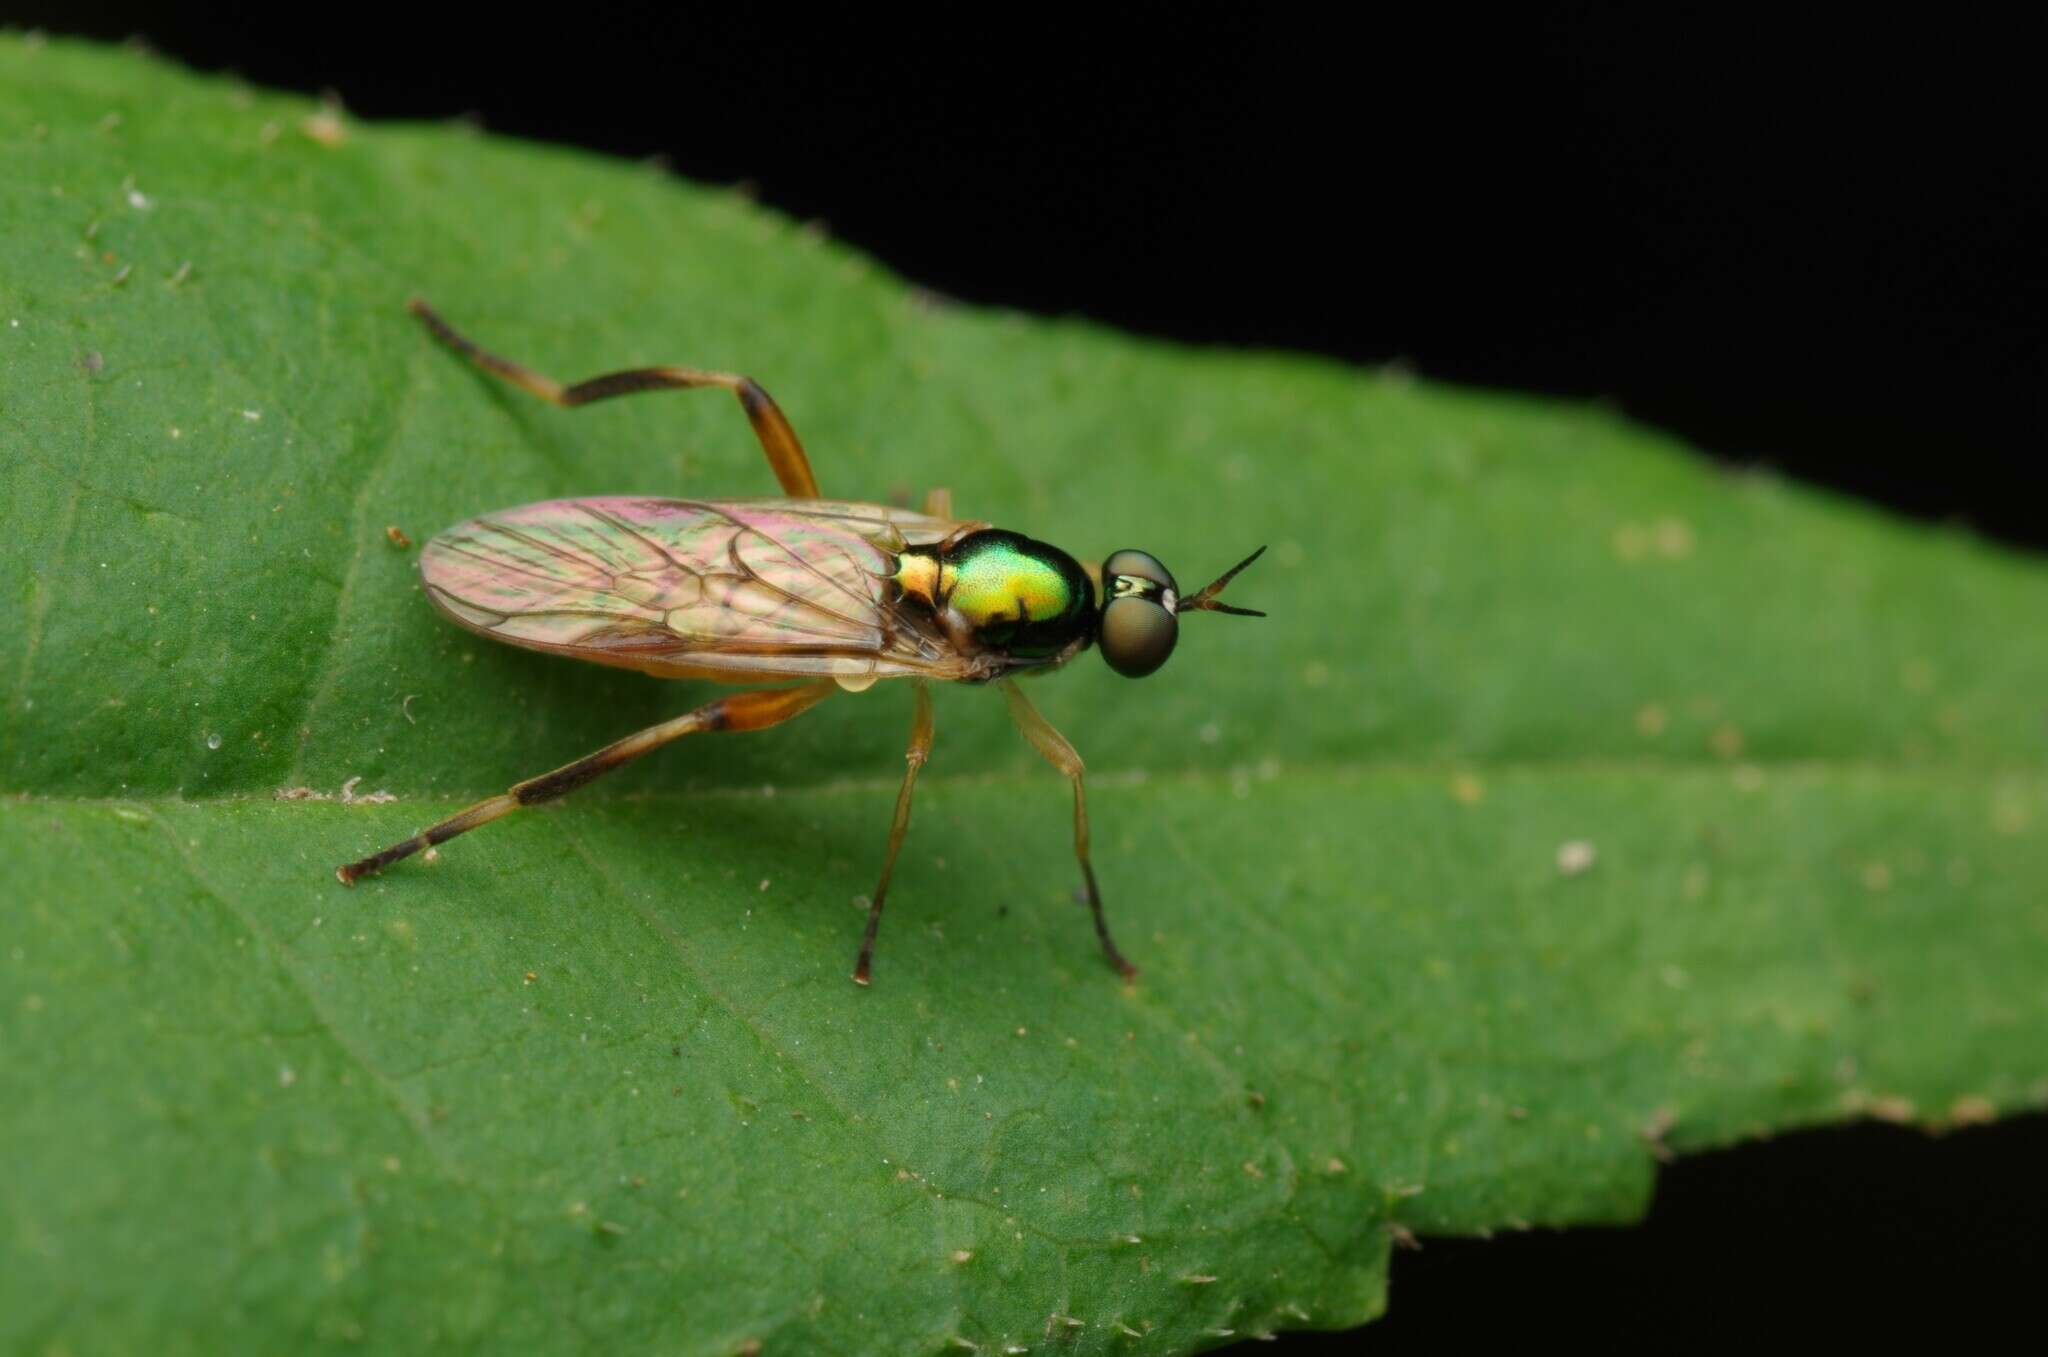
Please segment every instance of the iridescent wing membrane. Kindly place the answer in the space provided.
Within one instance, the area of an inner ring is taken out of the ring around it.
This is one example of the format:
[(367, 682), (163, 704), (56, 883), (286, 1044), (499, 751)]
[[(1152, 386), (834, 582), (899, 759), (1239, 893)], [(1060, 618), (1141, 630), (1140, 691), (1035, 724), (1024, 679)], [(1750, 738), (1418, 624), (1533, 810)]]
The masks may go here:
[(974, 661), (957, 653), (930, 618), (894, 601), (895, 552), (944, 539), (962, 525), (912, 512), (856, 502), (781, 499), (701, 501), (635, 497), (607, 497), (548, 501), (479, 517), (438, 535), (421, 551), (421, 577), (431, 601), (460, 625), (504, 642), (664, 676), (724, 679), (830, 676), (853, 688), (879, 678), (913, 676), (950, 680), (978, 677)]

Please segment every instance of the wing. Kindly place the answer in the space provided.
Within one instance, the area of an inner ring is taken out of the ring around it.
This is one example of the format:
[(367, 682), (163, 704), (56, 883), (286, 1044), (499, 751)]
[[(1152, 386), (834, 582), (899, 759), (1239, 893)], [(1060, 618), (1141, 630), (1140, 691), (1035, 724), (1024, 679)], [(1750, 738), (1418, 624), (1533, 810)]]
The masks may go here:
[(782, 496), (715, 501), (719, 506), (751, 513), (796, 511), (807, 519), (829, 521), (867, 539), (891, 553), (908, 546), (931, 545), (963, 531), (991, 526), (983, 521), (936, 518), (915, 510), (854, 501), (816, 500), (795, 501)]
[(470, 630), (513, 644), (666, 676), (720, 678), (830, 676), (853, 688), (886, 677), (969, 678), (979, 676), (976, 662), (957, 653), (931, 619), (891, 601), (896, 550), (942, 539), (958, 525), (921, 514), (853, 502), (776, 500), (693, 501), (629, 497), (546, 501), (470, 520), (433, 538), (421, 552), (420, 569), (426, 592), (439, 609)]

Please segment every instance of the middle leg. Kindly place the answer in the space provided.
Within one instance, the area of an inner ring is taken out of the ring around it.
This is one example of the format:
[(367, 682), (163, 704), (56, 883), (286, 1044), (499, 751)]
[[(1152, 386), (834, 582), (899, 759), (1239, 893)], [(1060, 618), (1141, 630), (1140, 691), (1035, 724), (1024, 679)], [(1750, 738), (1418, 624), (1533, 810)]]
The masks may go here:
[(911, 737), (906, 756), (908, 766), (899, 794), (880, 878), (873, 896), (853, 978), (856, 983), (866, 986), (870, 983), (870, 964), (884, 902), (899, 851), (907, 831), (915, 781), (932, 748), (934, 730), (931, 699), (927, 682), (922, 679), (912, 679), (914, 708)]

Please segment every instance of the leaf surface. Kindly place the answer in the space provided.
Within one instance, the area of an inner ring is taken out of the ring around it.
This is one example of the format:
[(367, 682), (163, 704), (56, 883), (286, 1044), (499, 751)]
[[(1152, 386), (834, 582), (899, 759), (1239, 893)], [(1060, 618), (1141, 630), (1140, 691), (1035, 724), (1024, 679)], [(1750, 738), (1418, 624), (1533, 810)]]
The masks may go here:
[[(587, 156), (432, 127), (372, 127), (123, 52), (0, 41), (0, 789), (0, 1143), (0, 1343), (11, 1349), (646, 1346), (676, 1352), (1194, 1351), (1248, 1333), (1356, 1323), (1379, 1312), (1391, 1236), (1631, 1219), (1643, 1210), (1658, 1155), (1860, 1114), (1952, 1123), (2048, 1102), (2048, 572), (2031, 559), (1701, 459), (1600, 409), (1438, 387), (1296, 357), (1200, 352), (938, 302), (744, 199)], [(869, 992), (846, 981), (898, 780), (909, 702), (886, 683), (765, 735), (695, 738), (550, 808), (521, 814), (346, 892), (332, 867), (706, 697), (710, 691), (499, 648), (439, 621), (418, 593), (412, 544), (475, 513), (563, 494), (759, 495), (774, 487), (737, 409), (715, 392), (555, 410), (481, 376), (429, 342), (401, 307), (417, 291), (488, 345), (565, 379), (656, 361), (735, 369), (764, 381), (806, 437), (826, 493), (874, 500), (949, 484), (960, 509), (1095, 557), (1138, 544), (1195, 584), (1268, 541), (1230, 596), (1270, 619), (1192, 618), (1172, 665), (1135, 685), (1088, 658), (1034, 692), (1091, 762), (1097, 869), (1140, 983), (1116, 983), (1075, 904), (1065, 791), (982, 691), (947, 691)]]

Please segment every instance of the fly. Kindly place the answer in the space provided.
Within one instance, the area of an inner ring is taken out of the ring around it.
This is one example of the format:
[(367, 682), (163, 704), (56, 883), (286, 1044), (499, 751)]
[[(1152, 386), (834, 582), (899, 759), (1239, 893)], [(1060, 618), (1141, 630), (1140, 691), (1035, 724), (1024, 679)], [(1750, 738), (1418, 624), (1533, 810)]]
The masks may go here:
[(859, 692), (883, 679), (909, 679), (914, 699), (907, 763), (852, 979), (866, 986), (882, 909), (909, 821), (914, 785), (934, 741), (929, 682), (995, 683), (1023, 737), (1073, 785), (1075, 847), (1095, 928), (1106, 959), (1128, 980), (1138, 972), (1112, 941), (1091, 861), (1083, 762), (1072, 746), (1036, 709), (1015, 679), (1057, 669), (1094, 644), (1117, 673), (1138, 678), (1158, 670), (1175, 648), (1179, 617), (1197, 610), (1263, 617), (1216, 598), (1264, 547), (1194, 594), (1184, 594), (1156, 557), (1128, 548), (1111, 554), (1094, 575), (1055, 546), (952, 514), (949, 491), (934, 489), (922, 512), (823, 498), (806, 454), (783, 413), (758, 382), (733, 374), (673, 366), (627, 370), (566, 385), (477, 347), (416, 298), (408, 307), (438, 339), (482, 368), (555, 405), (570, 407), (643, 391), (713, 387), (735, 394), (785, 495), (781, 498), (714, 500), (608, 497), (546, 501), (469, 520), (429, 540), (418, 559), (423, 586), (433, 605), (464, 628), (511, 644), (663, 676), (723, 681), (798, 680), (791, 686), (729, 694), (512, 787), (336, 873), (344, 885), (524, 807), (553, 800), (671, 741), (696, 733), (764, 730), (795, 717), (840, 689)]

